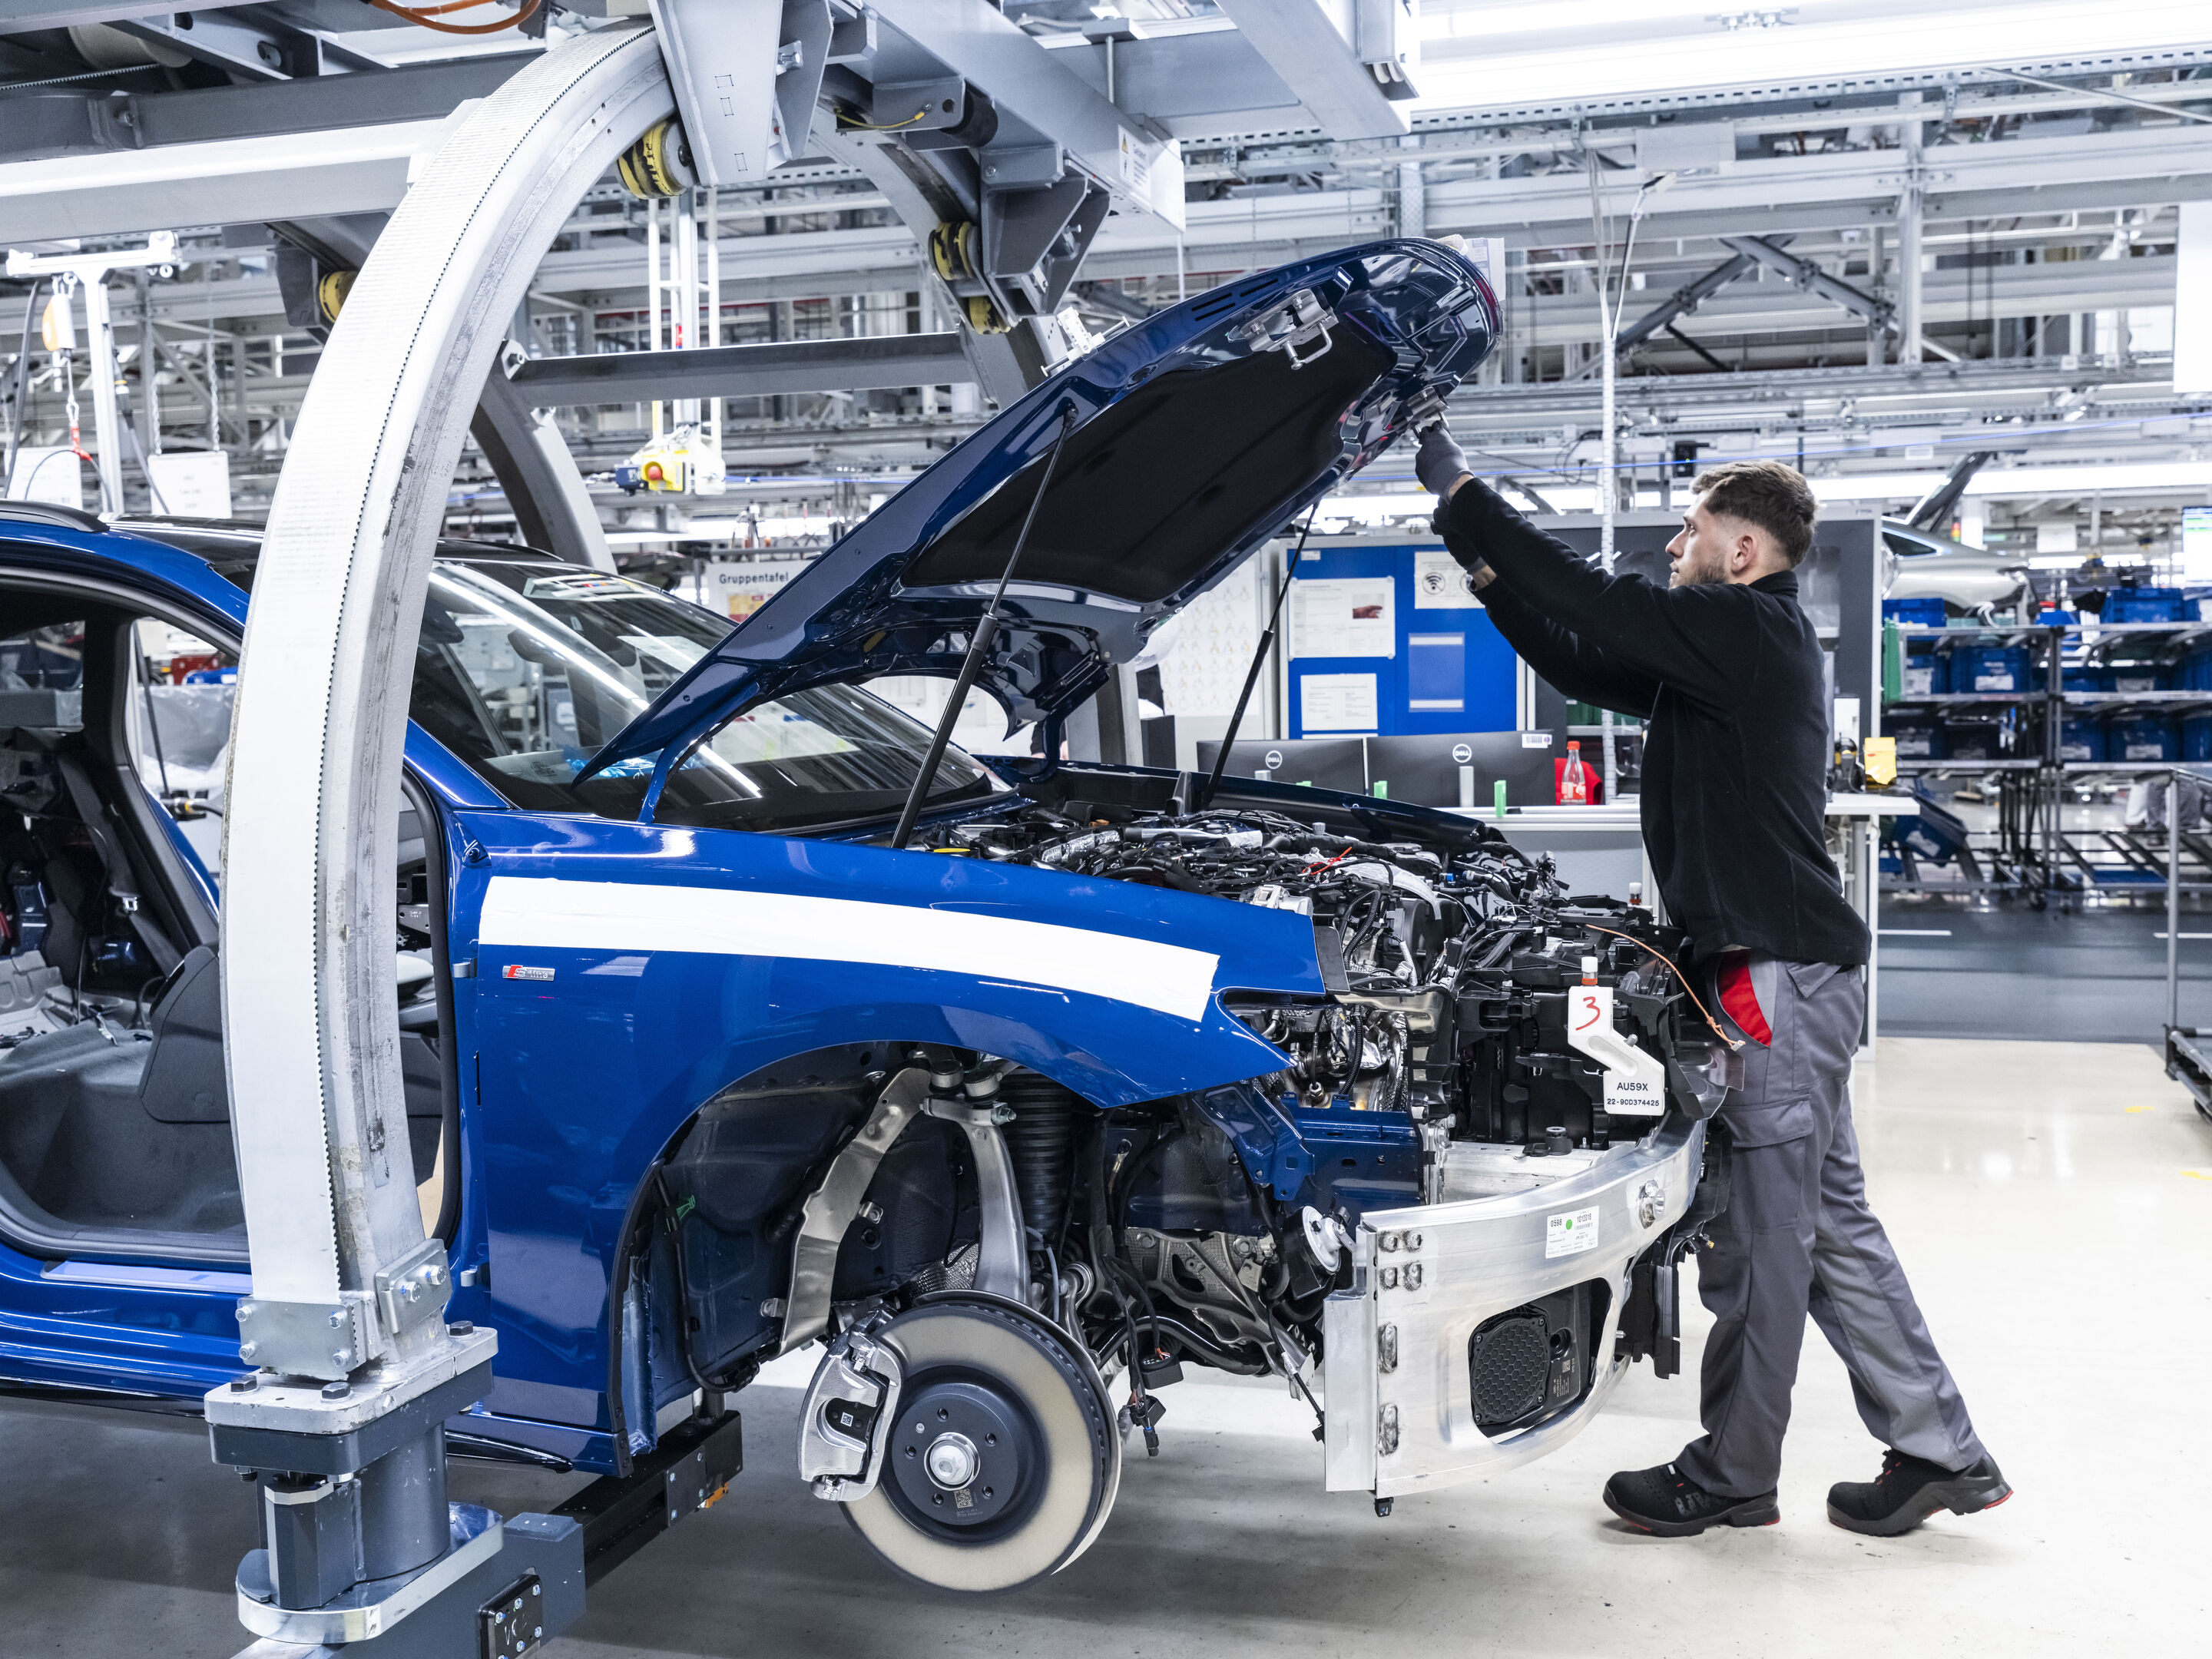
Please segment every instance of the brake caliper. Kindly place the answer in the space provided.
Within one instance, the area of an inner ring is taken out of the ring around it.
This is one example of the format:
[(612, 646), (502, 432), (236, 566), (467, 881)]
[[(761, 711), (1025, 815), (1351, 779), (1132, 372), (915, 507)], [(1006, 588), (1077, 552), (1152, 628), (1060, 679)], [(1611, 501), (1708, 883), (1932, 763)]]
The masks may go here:
[(807, 1390), (801, 1415), (799, 1455), (799, 1472), (819, 1498), (844, 1503), (856, 1502), (873, 1491), (882, 1471), (884, 1445), (897, 1413), (904, 1374), (896, 1350), (876, 1338), (889, 1316), (879, 1312), (859, 1322), (833, 1340)]

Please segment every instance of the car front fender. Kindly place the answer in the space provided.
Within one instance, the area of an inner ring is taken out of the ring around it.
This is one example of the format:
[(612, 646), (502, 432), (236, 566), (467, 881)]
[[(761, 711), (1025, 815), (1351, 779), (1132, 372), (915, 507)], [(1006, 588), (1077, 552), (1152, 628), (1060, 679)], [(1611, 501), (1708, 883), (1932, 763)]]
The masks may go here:
[(505, 1376), (598, 1393), (606, 1289), (623, 1216), (643, 1174), (703, 1104), (738, 1079), (769, 1075), (791, 1058), (834, 1046), (927, 1043), (990, 1052), (1033, 1068), (1103, 1108), (1217, 1089), (1279, 1069), (1286, 1057), (1223, 1009), (1223, 991), (1319, 996), (1324, 988), (1309, 919), (1199, 895), (920, 852), (554, 815), (463, 811), (453, 934), (475, 981), (460, 1018), (460, 1055), (478, 1094), (478, 1139)]

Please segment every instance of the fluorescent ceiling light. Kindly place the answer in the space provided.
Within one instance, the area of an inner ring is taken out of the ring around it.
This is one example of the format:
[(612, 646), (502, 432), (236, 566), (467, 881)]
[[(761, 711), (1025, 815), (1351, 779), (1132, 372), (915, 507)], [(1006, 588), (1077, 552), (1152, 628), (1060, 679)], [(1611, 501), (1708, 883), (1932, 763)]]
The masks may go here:
[[(1967, 483), (1965, 495), (1979, 498), (2014, 498), (2045, 495), (2087, 495), (2097, 493), (2212, 493), (2212, 462), (2172, 461), (2111, 465), (2061, 465), (1982, 470)], [(1875, 501), (1899, 498), (1917, 499), (1944, 478), (1942, 471), (1856, 475), (1811, 479), (1816, 497), (1823, 501)]]
[(1422, 10), (1420, 30), (1423, 40), (1456, 39), (1498, 40), (1527, 33), (1561, 33), (1679, 21), (1703, 22), (1715, 15), (1714, 0), (1552, 0), (1546, 3), (1437, 4), (1432, 0)]
[[(1425, 31), (1431, 44), (1419, 75), (1420, 107), (1589, 102), (1626, 96), (1898, 74), (2060, 63), (2130, 52), (2212, 44), (2212, 9), (2201, 0), (2133, 0), (2126, 5), (2087, 5), (2075, 0), (1899, 3), (1898, 0), (1802, 0), (1781, 27), (1727, 27), (1729, 9), (1616, 3), (1612, 0), (1560, 0), (1547, 8), (1518, 3), (1497, 9), (1478, 7), (1431, 13)], [(1532, 25), (1547, 17), (1557, 26), (1538, 34)], [(1596, 21), (1575, 22), (1585, 11)]]

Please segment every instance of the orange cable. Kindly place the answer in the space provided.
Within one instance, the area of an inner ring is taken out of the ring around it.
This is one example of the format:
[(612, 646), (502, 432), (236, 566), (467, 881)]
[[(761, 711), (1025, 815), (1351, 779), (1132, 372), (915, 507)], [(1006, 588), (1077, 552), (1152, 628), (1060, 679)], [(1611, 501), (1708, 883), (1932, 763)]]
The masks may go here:
[(1743, 1045), (1727, 1036), (1695, 991), (1686, 974), (1662, 951), (1632, 935), (1577, 919), (1577, 924), (1597, 932), (1624, 939), (1654, 955), (1676, 974), (1684, 988), (1715, 1033), (1733, 1053)]
[(495, 23), (481, 25), (455, 25), (434, 21), (435, 13), (464, 9), (465, 4), (481, 3), (483, 0), (465, 0), (463, 4), (444, 5), (422, 11), (407, 9), (391, 0), (368, 0), (373, 6), (436, 32), (461, 35), (483, 35), (514, 27), (535, 15), (544, 0), (533, 0), (511, 17)]

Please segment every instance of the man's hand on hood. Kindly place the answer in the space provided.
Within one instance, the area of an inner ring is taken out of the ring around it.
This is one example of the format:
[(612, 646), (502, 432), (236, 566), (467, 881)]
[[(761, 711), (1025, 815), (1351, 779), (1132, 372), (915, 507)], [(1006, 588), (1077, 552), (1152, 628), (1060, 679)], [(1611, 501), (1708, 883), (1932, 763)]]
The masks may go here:
[(1454, 441), (1442, 420), (1438, 420), (1422, 433), (1415, 460), (1416, 475), (1422, 486), (1441, 497), (1448, 498), (1456, 482), (1471, 475), (1464, 452)]

